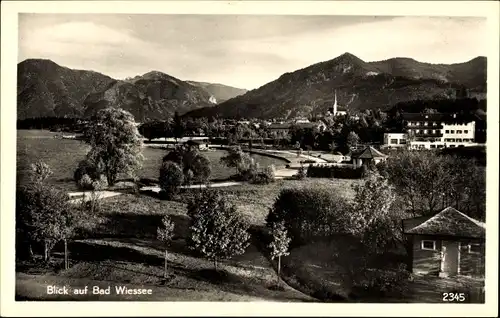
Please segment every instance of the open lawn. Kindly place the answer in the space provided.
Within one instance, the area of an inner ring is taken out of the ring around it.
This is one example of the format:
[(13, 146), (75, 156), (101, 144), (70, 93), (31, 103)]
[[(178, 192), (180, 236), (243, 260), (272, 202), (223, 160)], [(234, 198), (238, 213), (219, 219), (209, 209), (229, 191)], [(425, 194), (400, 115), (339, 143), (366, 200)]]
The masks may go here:
[[(27, 181), (30, 164), (40, 160), (45, 161), (51, 168), (54, 174), (46, 181), (50, 184), (60, 189), (68, 191), (76, 191), (77, 187), (73, 179), (73, 174), (79, 162), (84, 159), (89, 148), (83, 141), (67, 139), (57, 139), (53, 137), (58, 133), (40, 130), (17, 130), (17, 178), (18, 184), (22, 184)], [(157, 179), (160, 167), (163, 157), (168, 151), (161, 149), (145, 147), (143, 149), (144, 160), (142, 169), (138, 173), (138, 178)], [(230, 169), (220, 163), (220, 158), (226, 154), (224, 150), (202, 152), (210, 159), (212, 170), (211, 180), (221, 180), (229, 178), (234, 173), (234, 169)], [(257, 155), (252, 155), (262, 168), (272, 164), (279, 166), (285, 165), (285, 161), (269, 157)]]

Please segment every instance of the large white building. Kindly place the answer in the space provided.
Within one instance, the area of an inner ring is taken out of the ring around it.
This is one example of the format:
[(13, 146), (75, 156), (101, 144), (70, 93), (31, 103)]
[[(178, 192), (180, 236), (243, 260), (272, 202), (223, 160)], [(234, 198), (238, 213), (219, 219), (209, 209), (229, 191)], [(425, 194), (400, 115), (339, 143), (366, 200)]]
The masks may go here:
[(411, 149), (426, 149), (447, 148), (473, 146), (478, 145), (475, 141), (475, 121), (471, 118), (454, 114), (422, 114), (408, 113), (403, 115), (406, 125), (406, 133), (390, 133), (384, 134), (384, 147), (401, 147), (405, 146)]

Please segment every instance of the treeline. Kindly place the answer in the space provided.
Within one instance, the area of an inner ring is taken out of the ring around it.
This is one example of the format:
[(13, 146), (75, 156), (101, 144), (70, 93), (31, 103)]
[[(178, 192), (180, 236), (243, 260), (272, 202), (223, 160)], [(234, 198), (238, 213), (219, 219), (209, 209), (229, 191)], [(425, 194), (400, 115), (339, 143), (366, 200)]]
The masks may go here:
[(71, 132), (80, 131), (83, 129), (84, 125), (81, 119), (76, 118), (62, 117), (40, 117), (38, 118), (30, 118), (19, 120), (17, 120), (17, 129), (44, 129), (54, 131), (60, 131)]
[(424, 112), (428, 108), (440, 113), (473, 113), (477, 110), (486, 111), (486, 99), (479, 100), (475, 98), (462, 98), (460, 99), (448, 99), (426, 100), (422, 100), (420, 99), (398, 103), (388, 112), (394, 114), (397, 112), (418, 113)]

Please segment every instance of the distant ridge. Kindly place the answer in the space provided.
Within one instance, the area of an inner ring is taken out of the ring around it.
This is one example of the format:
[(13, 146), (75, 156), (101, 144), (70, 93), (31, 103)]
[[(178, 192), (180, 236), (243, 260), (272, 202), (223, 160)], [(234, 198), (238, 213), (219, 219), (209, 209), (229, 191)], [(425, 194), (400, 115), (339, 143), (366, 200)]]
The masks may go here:
[(151, 71), (131, 79), (117, 80), (98, 72), (72, 69), (60, 65), (48, 59), (28, 59), (18, 64), (17, 99), (17, 113), (18, 119), (41, 117), (86, 117), (90, 116), (100, 109), (107, 107), (119, 107), (130, 111), (138, 121), (153, 119), (164, 119), (172, 116), (176, 111), (182, 114), (194, 109), (213, 106), (219, 101), (233, 97), (247, 91), (219, 84), (188, 82), (158, 71)]
[(350, 53), (345, 53), (333, 59), (314, 64), (296, 71), (285, 73), (276, 80), (211, 108), (204, 108), (189, 112), (186, 116), (198, 117), (203, 116), (211, 117), (216, 116), (234, 118), (254, 117), (261, 118), (286, 118), (323, 113), (333, 104), (335, 91), (337, 92), (339, 104), (347, 107), (350, 112), (356, 112), (368, 109), (388, 109), (399, 102), (420, 99), (443, 99), (454, 98), (457, 89), (464, 87), (474, 95), (481, 96), (486, 92), (486, 57), (481, 56), (464, 63), (448, 64), (434, 64), (419, 62), (410, 58), (394, 58), (382, 61), (366, 62)]

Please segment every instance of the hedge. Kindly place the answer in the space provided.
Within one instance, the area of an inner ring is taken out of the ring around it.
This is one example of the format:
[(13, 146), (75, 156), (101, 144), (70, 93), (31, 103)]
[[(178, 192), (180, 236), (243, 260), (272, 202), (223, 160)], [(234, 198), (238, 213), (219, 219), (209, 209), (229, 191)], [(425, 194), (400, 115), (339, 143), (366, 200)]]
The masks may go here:
[(358, 179), (363, 178), (364, 174), (364, 167), (355, 168), (334, 166), (322, 165), (315, 165), (317, 166), (310, 165), (307, 170), (307, 177), (326, 178), (354, 179)]

